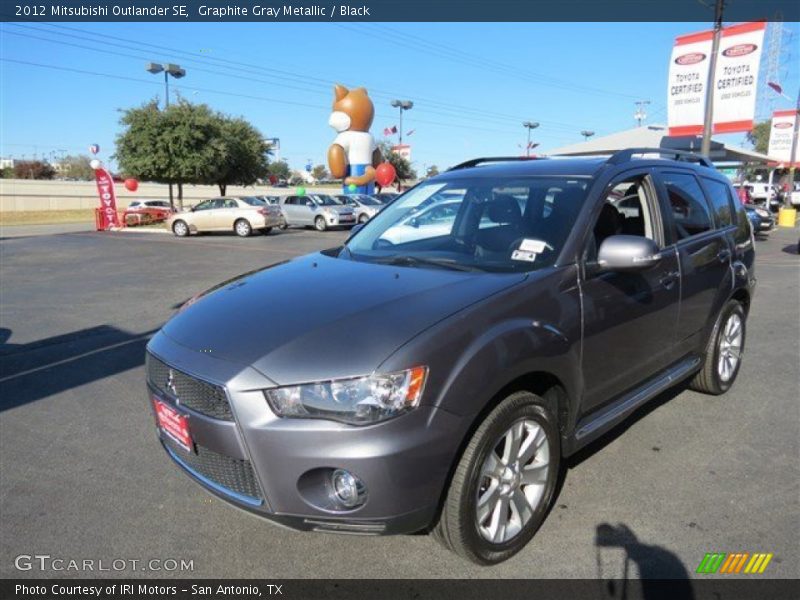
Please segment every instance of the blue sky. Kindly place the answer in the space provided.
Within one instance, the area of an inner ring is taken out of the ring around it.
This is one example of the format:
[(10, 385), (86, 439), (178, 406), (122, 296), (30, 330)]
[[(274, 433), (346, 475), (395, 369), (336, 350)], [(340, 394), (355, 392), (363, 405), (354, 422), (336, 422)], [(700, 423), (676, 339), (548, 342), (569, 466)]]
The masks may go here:
[[(280, 137), (283, 155), (295, 169), (307, 162), (322, 163), (335, 132), (327, 126), (334, 82), (366, 86), (377, 107), (373, 133), (380, 138), (384, 127), (398, 124), (397, 111), (389, 106), (391, 98), (412, 99), (416, 106), (403, 116), (417, 169), (436, 163), (441, 168), (474, 156), (520, 154), (525, 141), (524, 119), (541, 122), (532, 135), (541, 152), (581, 140), (580, 130), (589, 129), (601, 135), (634, 126), (634, 100), (650, 100), (647, 123), (666, 123), (666, 78), (673, 39), (677, 35), (705, 29), (708, 23), (528, 23), (490, 24), (394, 23), (388, 24), (320, 23), (179, 23), (3, 24), (0, 45), (0, 156), (47, 156), (50, 152), (85, 153), (90, 143), (100, 143), (101, 157), (108, 160), (118, 128), (119, 111), (157, 97), (163, 101), (163, 79), (145, 72), (145, 61), (176, 62), (187, 70), (186, 78), (171, 82), (171, 92), (230, 114), (246, 117), (268, 137)], [(784, 24), (784, 88), (793, 97), (798, 86), (798, 23)], [(777, 96), (774, 108), (792, 108), (792, 102)]]

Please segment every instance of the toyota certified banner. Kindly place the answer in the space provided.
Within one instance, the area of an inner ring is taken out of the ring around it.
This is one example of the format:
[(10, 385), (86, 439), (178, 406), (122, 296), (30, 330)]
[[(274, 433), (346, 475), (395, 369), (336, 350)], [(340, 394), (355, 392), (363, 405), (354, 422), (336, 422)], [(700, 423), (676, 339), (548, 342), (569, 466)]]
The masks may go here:
[[(775, 159), (786, 166), (789, 166), (790, 156), (795, 123), (797, 116), (797, 110), (781, 110), (773, 113), (770, 131), (768, 154), (771, 158)], [(800, 147), (795, 152), (794, 160), (795, 166), (800, 166)]]
[(101, 167), (95, 170), (96, 180), (100, 203), (100, 216), (99, 227), (104, 230), (114, 227), (121, 227), (119, 216), (117, 212), (115, 192), (113, 179), (105, 168)]
[[(727, 27), (722, 30), (713, 87), (714, 100), (713, 133), (728, 133), (752, 130), (755, 109), (758, 74), (765, 28), (765, 22), (753, 22)], [(668, 121), (670, 135), (697, 135), (703, 132), (706, 87), (709, 76), (709, 64), (712, 46), (712, 31), (706, 31), (677, 37), (673, 48), (669, 76), (668, 99)]]

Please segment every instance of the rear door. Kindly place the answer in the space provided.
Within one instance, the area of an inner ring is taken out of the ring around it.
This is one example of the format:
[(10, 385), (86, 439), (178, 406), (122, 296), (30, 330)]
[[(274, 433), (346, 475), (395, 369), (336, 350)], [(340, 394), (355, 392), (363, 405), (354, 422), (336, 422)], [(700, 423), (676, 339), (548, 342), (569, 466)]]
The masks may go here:
[(709, 325), (713, 323), (721, 303), (730, 293), (732, 283), (731, 274), (732, 247), (729, 239), (731, 227), (723, 225), (721, 212), (719, 223), (698, 179), (692, 171), (675, 168), (659, 168), (658, 179), (667, 234), (678, 253), (681, 276), (681, 296), (680, 315), (676, 331), (679, 349), (687, 352), (701, 349), (705, 342)]
[(298, 217), (296, 204), (298, 200), (298, 196), (288, 196), (281, 205), (282, 212), (287, 223), (291, 225), (298, 225)]

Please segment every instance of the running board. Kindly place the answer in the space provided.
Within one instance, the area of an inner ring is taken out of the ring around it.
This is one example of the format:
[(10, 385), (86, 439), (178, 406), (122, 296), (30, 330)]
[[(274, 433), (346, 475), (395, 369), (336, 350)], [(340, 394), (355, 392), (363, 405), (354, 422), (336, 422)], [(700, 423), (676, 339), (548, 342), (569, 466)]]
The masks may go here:
[(575, 450), (589, 443), (609, 430), (638, 408), (659, 394), (685, 378), (697, 370), (701, 363), (700, 357), (690, 356), (669, 368), (660, 375), (644, 384), (595, 414), (587, 416), (578, 423), (574, 437), (574, 446)]

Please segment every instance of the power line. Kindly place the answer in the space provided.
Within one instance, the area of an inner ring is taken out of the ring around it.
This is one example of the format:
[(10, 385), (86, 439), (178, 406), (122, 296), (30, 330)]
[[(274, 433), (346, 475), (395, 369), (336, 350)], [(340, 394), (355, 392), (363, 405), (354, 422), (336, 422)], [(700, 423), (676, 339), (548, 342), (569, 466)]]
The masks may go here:
[[(310, 76), (299, 77), (288, 72), (221, 58), (210, 57), (176, 49), (98, 33), (62, 25), (48, 24), (48, 26), (78, 32), (97, 37), (135, 43), (133, 47), (115, 43), (100, 41), (44, 29), (27, 26), (27, 28), (63, 36), (67, 36), (92, 43), (103, 43), (132, 50), (141, 51), (140, 46), (147, 46), (171, 52), (175, 54), (193, 57), (189, 59), (202, 64), (208, 64), (208, 60), (225, 63), (225, 67), (248, 73), (276, 72), (282, 75), (264, 75), (268, 77), (294, 82), (300, 82), (308, 85), (308, 80), (321, 82), (313, 85), (326, 88), (324, 92), (303, 87), (282, 84), (282, 87), (315, 93), (328, 94), (328, 87), (335, 82)], [(470, 107), (456, 105), (451, 102), (444, 102), (415, 95), (415, 98), (439, 109), (417, 104), (419, 109), (446, 116), (462, 116), (466, 111), (480, 116), (484, 119), (489, 118), (498, 121), (518, 122), (522, 117)], [(576, 125), (551, 121), (542, 120), (548, 127), (572, 132)], [(372, 96), (389, 98), (397, 97), (398, 92), (391, 92), (370, 88)], [(231, 75), (205, 69), (208, 72), (226, 76)], [(241, 65), (248, 68), (232, 67), (226, 65)], [(60, 43), (56, 40), (45, 40), (55, 43)], [(196, 66), (195, 70), (204, 70)], [(271, 81), (265, 83), (275, 84)]]

